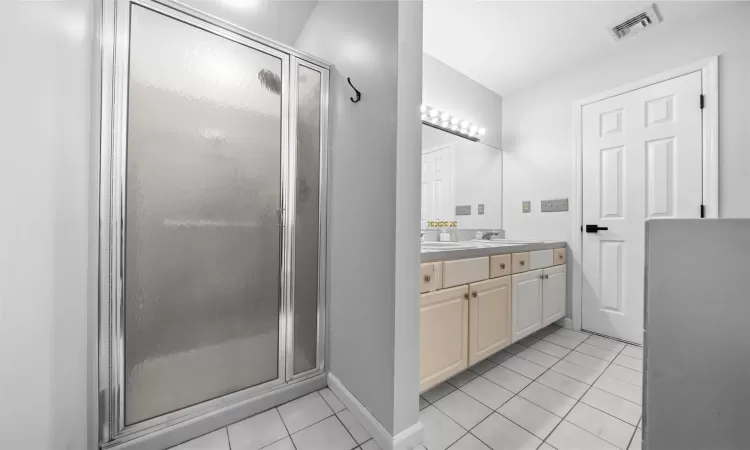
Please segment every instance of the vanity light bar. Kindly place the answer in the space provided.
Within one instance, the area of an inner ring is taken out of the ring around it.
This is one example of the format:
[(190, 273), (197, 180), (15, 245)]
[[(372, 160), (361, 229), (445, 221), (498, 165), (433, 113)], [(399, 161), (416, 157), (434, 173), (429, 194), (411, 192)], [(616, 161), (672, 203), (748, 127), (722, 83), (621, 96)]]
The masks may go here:
[(477, 141), (485, 134), (486, 130), (477, 125), (461, 119), (451, 114), (426, 105), (421, 105), (420, 110), (422, 123), (429, 126), (469, 139), (473, 141)]

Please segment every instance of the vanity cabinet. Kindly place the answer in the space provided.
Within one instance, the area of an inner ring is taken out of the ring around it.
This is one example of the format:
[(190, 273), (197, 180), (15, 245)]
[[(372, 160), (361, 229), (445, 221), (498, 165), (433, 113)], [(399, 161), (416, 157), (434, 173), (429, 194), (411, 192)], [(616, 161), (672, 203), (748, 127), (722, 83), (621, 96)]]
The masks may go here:
[(442, 262), (434, 262), (432, 263), (425, 263), (421, 264), (420, 277), (420, 293), (431, 292), (443, 288), (442, 281)]
[(542, 289), (543, 293), (542, 298), (542, 310), (543, 314), (542, 327), (546, 326), (564, 317), (566, 313), (566, 265), (558, 265), (543, 270), (543, 276), (544, 276)]
[(470, 284), (469, 313), (469, 366), (473, 365), (509, 345), (511, 341), (511, 278), (508, 276)]
[(469, 287), (465, 285), (420, 295), (420, 392), (424, 391), (462, 371), (468, 367), (469, 309)]
[(542, 327), (543, 270), (535, 270), (512, 276), (512, 292), (513, 342), (517, 341), (536, 331)]

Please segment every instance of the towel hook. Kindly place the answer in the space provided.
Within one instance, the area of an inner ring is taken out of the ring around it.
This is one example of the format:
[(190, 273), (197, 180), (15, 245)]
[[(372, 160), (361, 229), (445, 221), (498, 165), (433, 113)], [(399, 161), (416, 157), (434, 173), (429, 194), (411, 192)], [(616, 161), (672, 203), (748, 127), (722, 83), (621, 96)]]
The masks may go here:
[(347, 80), (349, 84), (354, 90), (356, 94), (356, 100), (354, 97), (350, 97), (350, 100), (354, 103), (356, 103), (360, 101), (361, 99), (361, 93), (353, 86), (351, 81), (349, 77), (348, 76)]

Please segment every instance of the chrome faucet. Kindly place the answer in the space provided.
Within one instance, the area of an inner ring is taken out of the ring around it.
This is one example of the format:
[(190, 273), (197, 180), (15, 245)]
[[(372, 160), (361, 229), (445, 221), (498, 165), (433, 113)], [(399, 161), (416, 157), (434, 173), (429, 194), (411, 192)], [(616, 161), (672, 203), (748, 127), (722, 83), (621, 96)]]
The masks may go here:
[(495, 231), (489, 231), (491, 232), (487, 232), (482, 235), (482, 240), (492, 240), (490, 239), (494, 236), (497, 236), (499, 233)]

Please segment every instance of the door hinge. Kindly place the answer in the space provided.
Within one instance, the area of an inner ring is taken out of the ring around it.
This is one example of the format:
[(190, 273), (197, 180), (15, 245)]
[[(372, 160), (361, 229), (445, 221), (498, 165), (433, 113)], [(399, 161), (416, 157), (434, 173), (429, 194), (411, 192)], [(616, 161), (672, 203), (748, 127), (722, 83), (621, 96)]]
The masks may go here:
[(701, 204), (700, 207), (700, 218), (705, 218), (705, 205)]
[(705, 108), (705, 96), (706, 95), (702, 94), (700, 96), (700, 108), (703, 109)]

